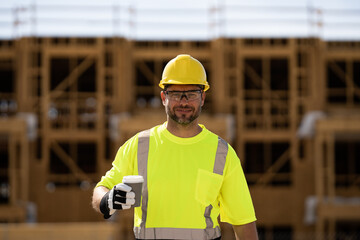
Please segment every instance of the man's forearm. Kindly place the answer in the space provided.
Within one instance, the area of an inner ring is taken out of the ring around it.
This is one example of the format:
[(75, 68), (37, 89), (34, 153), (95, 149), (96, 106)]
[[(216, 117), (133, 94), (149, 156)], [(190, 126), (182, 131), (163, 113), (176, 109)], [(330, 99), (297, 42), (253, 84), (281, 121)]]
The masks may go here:
[(234, 233), (235, 231), (236, 240), (258, 240), (258, 236), (255, 222), (253, 222), (248, 224), (242, 225), (233, 225)]
[(98, 212), (100, 212), (100, 203), (102, 198), (109, 190), (108, 188), (101, 186), (97, 187), (96, 187), (93, 192), (92, 203), (92, 207)]

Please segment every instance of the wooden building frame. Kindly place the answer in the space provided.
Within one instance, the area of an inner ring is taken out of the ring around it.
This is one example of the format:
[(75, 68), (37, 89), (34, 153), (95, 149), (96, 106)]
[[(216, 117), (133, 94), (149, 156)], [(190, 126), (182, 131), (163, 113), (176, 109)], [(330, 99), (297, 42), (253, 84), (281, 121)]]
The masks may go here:
[(8, 159), (3, 159), (0, 161), (8, 161), (8, 167), (7, 172), (1, 170), (0, 173), (8, 178), (8, 191), (9, 195), (7, 205), (0, 205), (0, 221), (11, 222), (22, 222), (26, 220), (26, 205), (29, 200), (29, 191), (30, 187), (29, 182), (29, 148), (27, 122), (24, 120), (12, 117), (7, 118), (0, 118), (0, 136), (5, 137), (8, 149)]
[[(321, 120), (316, 124), (316, 136), (314, 142), (315, 177), (317, 204), (317, 215), (318, 219), (316, 225), (316, 231), (318, 239), (322, 239), (330, 237), (336, 236), (336, 221), (360, 221), (360, 197), (357, 205), (346, 200), (346, 198), (360, 196), (360, 191), (356, 187), (359, 183), (360, 176), (358, 175), (349, 187), (338, 187), (336, 181), (335, 146), (336, 138), (347, 138), (354, 139), (354, 137), (360, 138), (360, 116), (350, 118), (338, 117)], [(340, 196), (341, 201), (338, 200)]]
[[(183, 41), (135, 41), (119, 38), (22, 38), (12, 42), (1, 42), (0, 59), (8, 59), (14, 66), (16, 86), (13, 93), (0, 93), (1, 97), (16, 98), (19, 112), (32, 112), (39, 118), (38, 138), (36, 142), (27, 143), (29, 154), (28, 167), (30, 182), (28, 189), (28, 199), (39, 204), (39, 221), (82, 221), (86, 219), (101, 220), (95, 213), (77, 211), (80, 199), (90, 199), (93, 184), (111, 167), (112, 160), (120, 144), (135, 131), (146, 125), (138, 122), (159, 123), (165, 116), (158, 98), (160, 90), (157, 84), (161, 77), (162, 69), (167, 61), (179, 54), (185, 53), (190, 54), (204, 63), (211, 86), (204, 111), (207, 122), (225, 123), (227, 118), (216, 119), (217, 114), (224, 114), (234, 120), (233, 132), (235, 136), (232, 143), (241, 160), (248, 180), (259, 219), (258, 224), (270, 237), (281, 227), (295, 236), (306, 232), (331, 230), (333, 225), (324, 222), (337, 217), (338, 209), (330, 216), (319, 210), (320, 218), (317, 227), (304, 225), (305, 198), (316, 193), (319, 199), (328, 197), (319, 186), (327, 183), (321, 182), (322, 166), (318, 161), (331, 161), (331, 150), (325, 155), (319, 150), (321, 144), (332, 150), (334, 144), (333, 135), (337, 130), (329, 127), (315, 134), (315, 139), (300, 139), (297, 134), (300, 123), (305, 114), (312, 111), (322, 111), (332, 116), (347, 116), (351, 112), (359, 113), (359, 89), (356, 70), (360, 63), (360, 43), (323, 42), (319, 39), (218, 39), (197, 42)], [(94, 159), (95, 170), (84, 170), (79, 162), (78, 144), (91, 144), (96, 149)], [(64, 201), (74, 213), (66, 217), (59, 209), (57, 218), (46, 216), (46, 209), (54, 207), (56, 203), (45, 203), (43, 199), (55, 200), (72, 194), (73, 200)], [(119, 123), (117, 130), (123, 137), (116, 140), (111, 139), (109, 118), (119, 114), (127, 114), (128, 118)], [(53, 173), (50, 168), (55, 156), (69, 170), (65, 173)], [(90, 91), (79, 89), (87, 71), (92, 71)], [(66, 67), (62, 77), (54, 77), (59, 69), (56, 59), (64, 60)], [(344, 117), (334, 125), (348, 123), (356, 130), (360, 123)], [(342, 87), (330, 87), (329, 82), (335, 75)], [(341, 95), (343, 100), (336, 102), (329, 101), (331, 97)], [(262, 155), (252, 156), (251, 148), (259, 151)], [(58, 110), (57, 117), (51, 118), (52, 110)], [(25, 135), (21, 136), (20, 145), (26, 142)], [(59, 186), (54, 190), (51, 184)], [(256, 161), (261, 168), (253, 165)], [(89, 97), (90, 105), (85, 104)], [(320, 209), (325, 209), (322, 203)]]

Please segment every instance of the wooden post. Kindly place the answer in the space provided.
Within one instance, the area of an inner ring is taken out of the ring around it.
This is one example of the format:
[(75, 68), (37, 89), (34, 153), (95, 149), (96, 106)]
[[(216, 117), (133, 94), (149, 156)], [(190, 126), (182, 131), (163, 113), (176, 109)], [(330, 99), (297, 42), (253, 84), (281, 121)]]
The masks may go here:
[(223, 50), (224, 46), (224, 39), (216, 39), (211, 41), (211, 50), (212, 54), (211, 65), (212, 80), (211, 85), (211, 93), (213, 97), (213, 109), (215, 113), (224, 113), (229, 112), (229, 105), (226, 100), (227, 97), (226, 88), (230, 87), (226, 85), (230, 84), (225, 81), (224, 74), (224, 54)]
[(317, 201), (317, 203), (319, 207), (317, 210), (316, 232), (316, 234), (317, 240), (321, 240), (323, 239), (324, 227), (324, 220), (320, 210), (321, 204), (323, 202), (324, 196), (324, 181), (323, 162), (323, 138), (322, 133), (318, 133), (315, 137), (314, 147), (315, 165), (315, 186)]

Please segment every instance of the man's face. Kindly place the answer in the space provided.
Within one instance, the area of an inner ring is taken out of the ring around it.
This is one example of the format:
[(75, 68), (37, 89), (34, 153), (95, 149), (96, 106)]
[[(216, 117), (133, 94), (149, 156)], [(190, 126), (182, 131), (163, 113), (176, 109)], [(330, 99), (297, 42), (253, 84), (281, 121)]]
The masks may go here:
[(189, 124), (199, 117), (201, 110), (205, 100), (205, 94), (198, 86), (194, 85), (170, 85), (165, 91), (161, 92), (161, 96), (164, 107), (165, 105), (166, 114), (173, 120), (177, 123), (183, 125), (187, 125)]

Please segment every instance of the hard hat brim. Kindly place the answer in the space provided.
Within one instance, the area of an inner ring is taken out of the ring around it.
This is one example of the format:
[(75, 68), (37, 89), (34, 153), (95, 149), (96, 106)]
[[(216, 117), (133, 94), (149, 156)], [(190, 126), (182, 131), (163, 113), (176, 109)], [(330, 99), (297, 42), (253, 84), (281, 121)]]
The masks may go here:
[[(164, 89), (165, 87), (165, 85), (203, 85), (204, 87), (204, 91), (206, 91), (211, 87), (207, 84), (190, 84), (186, 81), (180, 80), (174, 80), (164, 79), (160, 81), (159, 86), (160, 88)], [(166, 84), (163, 83), (166, 82)]]

